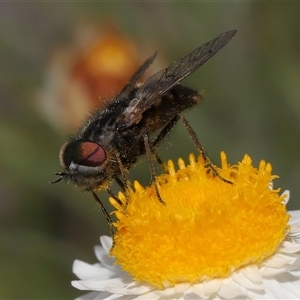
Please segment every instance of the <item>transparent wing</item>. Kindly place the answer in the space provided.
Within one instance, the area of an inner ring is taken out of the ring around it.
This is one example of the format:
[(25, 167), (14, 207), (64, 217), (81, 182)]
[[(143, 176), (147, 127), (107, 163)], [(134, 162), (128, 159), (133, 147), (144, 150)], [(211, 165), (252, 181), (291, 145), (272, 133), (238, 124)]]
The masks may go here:
[(153, 62), (157, 54), (157, 52), (155, 52), (152, 56), (147, 59), (135, 73), (131, 78), (127, 84), (125, 86), (120, 93), (118, 97), (122, 98), (124, 99), (131, 91), (134, 87), (138, 79), (143, 75), (145, 71)]
[(125, 119), (126, 121), (125, 127), (139, 122), (144, 111), (151, 107), (155, 100), (159, 98), (170, 89), (175, 86), (201, 66), (227, 44), (237, 32), (235, 29), (222, 34), (201, 46), (182, 58), (173, 62), (169, 67), (158, 72), (145, 81), (144, 85), (137, 90), (132, 109), (128, 109), (128, 114)]

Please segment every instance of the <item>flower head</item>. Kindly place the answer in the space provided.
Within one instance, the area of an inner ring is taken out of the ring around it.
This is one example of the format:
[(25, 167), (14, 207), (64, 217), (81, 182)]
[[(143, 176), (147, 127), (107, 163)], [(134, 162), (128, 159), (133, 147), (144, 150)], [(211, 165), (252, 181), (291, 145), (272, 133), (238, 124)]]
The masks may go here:
[(108, 104), (110, 100), (119, 93), (132, 75), (144, 60), (139, 54), (138, 47), (138, 42), (130, 39), (118, 28), (113, 20), (99, 24), (89, 24), (83, 23), (77, 24), (74, 34), (74, 39), (68, 44), (62, 47), (58, 47), (57, 51), (53, 52), (50, 58), (50, 62), (45, 71), (45, 80), (43, 88), (38, 94), (38, 108), (50, 122), (54, 126), (60, 130), (72, 131), (82, 123), (84, 117), (91, 111), (97, 109), (102, 109)]
[[(246, 155), (240, 164), (231, 166), (227, 163), (225, 153), (221, 153), (222, 167), (217, 171), (222, 178), (232, 181), (232, 185), (207, 172), (202, 156), (196, 161), (194, 156), (190, 155), (189, 166), (179, 159), (179, 170), (175, 172), (174, 163), (168, 162), (169, 172), (158, 177), (160, 187), (159, 192), (166, 205), (158, 201), (154, 186), (144, 188), (138, 183), (134, 182), (134, 191), (130, 191), (130, 199), (125, 214), (124, 209), (126, 200), (124, 194), (118, 194), (123, 206), (111, 198), (111, 203), (115, 206), (117, 219), (115, 225), (117, 232), (114, 238), (114, 246), (110, 252), (119, 266), (123, 269), (119, 277), (113, 272), (98, 278), (94, 276), (83, 278), (82, 273), (77, 271), (79, 262), (74, 263), (75, 272), (84, 281), (77, 281), (72, 284), (81, 289), (90, 289), (114, 293), (116, 298), (122, 295), (138, 295), (147, 299), (174, 298), (192, 299), (247, 298), (263, 298), (277, 297), (277, 292), (284, 297), (282, 286), (287, 285), (295, 297), (300, 296), (300, 278), (300, 246), (299, 242), (300, 222), (292, 224), (285, 205), (290, 195), (286, 192), (280, 195), (280, 190), (272, 188), (272, 180), (278, 177), (271, 174), (272, 166), (262, 161), (257, 169), (253, 167), (250, 157)], [(281, 288), (272, 296), (270, 287), (277, 283)], [(102, 274), (103, 266), (92, 266), (97, 270)], [(113, 270), (110, 266), (106, 270)]]

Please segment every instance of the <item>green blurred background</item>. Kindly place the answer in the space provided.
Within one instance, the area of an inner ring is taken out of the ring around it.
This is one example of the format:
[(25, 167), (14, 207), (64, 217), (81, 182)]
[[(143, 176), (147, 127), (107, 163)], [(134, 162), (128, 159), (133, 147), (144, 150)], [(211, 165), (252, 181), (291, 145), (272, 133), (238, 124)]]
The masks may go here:
[[(196, 108), (186, 114), (214, 163), (219, 164), (219, 151), (226, 150), (230, 163), (237, 163), (246, 152), (252, 157), (256, 166), (262, 158), (272, 163), (274, 172), (281, 177), (275, 181), (275, 187), (292, 190), (288, 209), (300, 209), (300, 21), (300, 3), (216, 2), (173, 3), (129, 2), (101, 3), (91, 2), (73, 3), (69, 2), (53, 3), (32, 2), (12, 3), (0, 3), (0, 141), (1, 145), (0, 166), (1, 233), (0, 248), (0, 298), (53, 298), (74, 298), (82, 293), (71, 287), (70, 281), (76, 279), (71, 270), (73, 260), (78, 258), (91, 263), (96, 261), (93, 252), (93, 246), (99, 243), (99, 236), (108, 233), (109, 229), (91, 196), (65, 183), (50, 185), (49, 181), (55, 179), (54, 172), (59, 171), (58, 152), (67, 135), (49, 123), (38, 108), (38, 92), (45, 85), (45, 70), (54, 51), (71, 43), (74, 37), (74, 28), (85, 22), (100, 24), (108, 20), (116, 25), (122, 33), (136, 43), (142, 59), (146, 59), (157, 49), (167, 64), (227, 30), (238, 29), (238, 34), (223, 50), (186, 80), (187, 84), (200, 90), (205, 90), (205, 100)], [(164, 159), (180, 157), (187, 159), (189, 153), (197, 151), (186, 131), (180, 123), (158, 150)], [(130, 172), (131, 178), (138, 179), (144, 183), (149, 182), (147, 162), (142, 162)], [(106, 193), (100, 192), (100, 197), (108, 205)]]

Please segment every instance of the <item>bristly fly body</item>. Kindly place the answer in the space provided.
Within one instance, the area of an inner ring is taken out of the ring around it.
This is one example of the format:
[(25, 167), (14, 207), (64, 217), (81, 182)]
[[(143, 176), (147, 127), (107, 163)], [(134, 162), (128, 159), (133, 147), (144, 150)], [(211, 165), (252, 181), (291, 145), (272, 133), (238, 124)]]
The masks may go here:
[[(155, 148), (181, 118), (207, 164), (208, 168), (216, 175), (220, 177), (206, 154), (194, 131), (182, 114), (183, 111), (196, 105), (201, 99), (200, 94), (196, 91), (180, 84), (181, 81), (195, 71), (227, 44), (236, 33), (235, 29), (222, 34), (201, 46), (182, 58), (175, 61), (168, 67), (158, 72), (149, 78), (142, 84), (136, 83), (156, 57), (156, 53), (149, 58), (136, 72), (117, 97), (111, 100), (106, 107), (97, 111), (90, 117), (86, 121), (82, 128), (68, 142), (64, 144), (60, 152), (60, 161), (62, 168), (61, 172), (55, 173), (60, 177), (53, 182), (58, 182), (63, 178), (92, 192), (107, 220), (111, 225), (111, 219), (94, 191), (98, 189), (105, 189), (112, 195), (109, 185), (114, 179), (125, 191), (128, 186), (127, 171), (136, 163), (140, 156), (146, 154), (150, 168), (151, 180), (155, 182), (155, 173), (153, 163), (153, 153), (159, 159), (155, 152)], [(158, 184), (156, 184), (158, 199), (163, 203), (159, 195)], [(154, 139), (149, 139), (160, 130)]]

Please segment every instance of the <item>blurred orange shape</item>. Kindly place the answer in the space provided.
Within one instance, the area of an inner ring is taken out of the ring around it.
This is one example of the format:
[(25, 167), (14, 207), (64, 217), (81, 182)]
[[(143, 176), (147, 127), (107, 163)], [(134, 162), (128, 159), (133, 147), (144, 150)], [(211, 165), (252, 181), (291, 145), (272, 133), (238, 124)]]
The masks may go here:
[(140, 56), (135, 43), (122, 35), (113, 25), (104, 25), (101, 30), (85, 29), (83, 37), (78, 33), (73, 45), (64, 48), (54, 53), (46, 72), (45, 80), (43, 89), (38, 96), (38, 105), (45, 117), (58, 129), (67, 132), (74, 131), (91, 111), (101, 108), (117, 95), (142, 63), (145, 59), (144, 55)]

